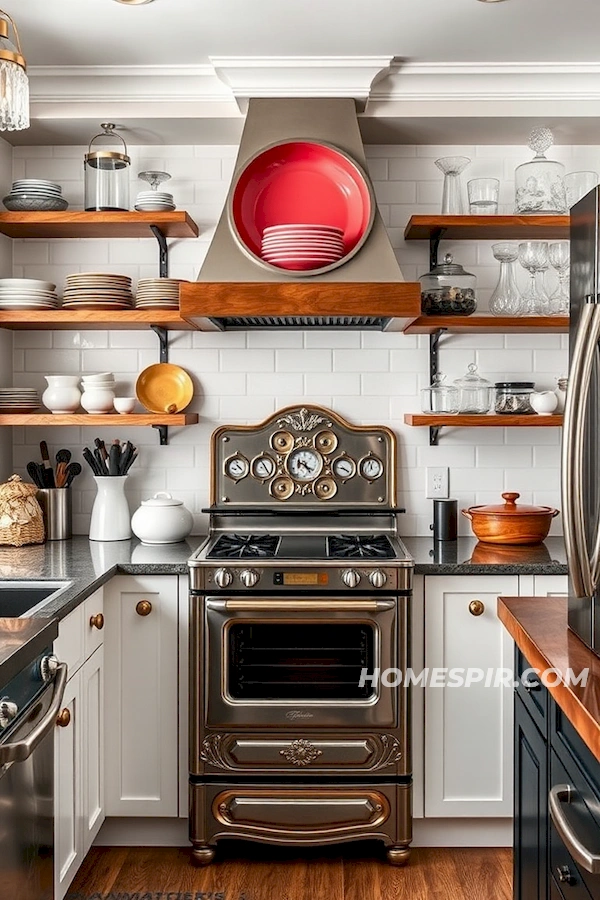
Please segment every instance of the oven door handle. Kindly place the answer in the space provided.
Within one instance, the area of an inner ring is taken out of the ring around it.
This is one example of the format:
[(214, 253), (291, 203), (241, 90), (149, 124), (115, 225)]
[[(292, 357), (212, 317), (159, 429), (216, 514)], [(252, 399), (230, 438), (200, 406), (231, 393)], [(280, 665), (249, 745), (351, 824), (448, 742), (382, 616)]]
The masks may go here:
[(47, 712), (24, 739), (14, 743), (0, 744), (0, 766), (16, 762), (22, 762), (29, 758), (39, 744), (54, 727), (62, 702), (67, 679), (67, 663), (59, 663), (55, 674), (53, 694), (50, 705)]
[(393, 609), (395, 605), (394, 600), (320, 600), (296, 599), (292, 601), (279, 599), (252, 600), (247, 599), (230, 599), (222, 601), (207, 600), (207, 608), (224, 609), (230, 611), (285, 611), (289, 612), (308, 611), (322, 611), (326, 612), (339, 611), (353, 611), (374, 612)]
[(564, 845), (577, 864), (587, 872), (594, 875), (600, 874), (600, 855), (593, 853), (574, 832), (561, 806), (574, 802), (576, 795), (575, 789), (567, 783), (553, 786), (548, 795), (550, 817)]

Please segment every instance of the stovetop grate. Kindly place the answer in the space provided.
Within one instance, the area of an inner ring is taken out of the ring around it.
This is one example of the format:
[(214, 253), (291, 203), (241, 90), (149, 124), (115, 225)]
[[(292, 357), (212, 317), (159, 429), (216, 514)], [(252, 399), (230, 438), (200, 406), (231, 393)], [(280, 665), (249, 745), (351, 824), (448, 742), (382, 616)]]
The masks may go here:
[(328, 557), (344, 559), (354, 558), (377, 559), (391, 559), (395, 557), (395, 552), (387, 536), (383, 535), (332, 535), (327, 537), (327, 549)]
[(212, 549), (209, 555), (212, 558), (232, 559), (237, 558), (267, 558), (274, 557), (279, 543), (279, 537), (274, 535), (234, 534), (230, 535), (222, 535)]

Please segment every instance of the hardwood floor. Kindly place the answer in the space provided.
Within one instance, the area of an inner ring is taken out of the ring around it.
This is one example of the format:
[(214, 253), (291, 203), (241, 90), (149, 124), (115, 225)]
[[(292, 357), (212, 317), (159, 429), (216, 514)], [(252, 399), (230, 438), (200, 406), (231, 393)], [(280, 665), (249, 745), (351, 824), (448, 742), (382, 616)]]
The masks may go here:
[(504, 848), (481, 849), (450, 848), (414, 849), (408, 867), (398, 868), (386, 864), (380, 847), (359, 844), (323, 851), (281, 851), (247, 843), (222, 843), (219, 848), (216, 862), (205, 869), (190, 864), (188, 850), (175, 848), (96, 848), (91, 850), (69, 891), (66, 900), (512, 900), (512, 851)]

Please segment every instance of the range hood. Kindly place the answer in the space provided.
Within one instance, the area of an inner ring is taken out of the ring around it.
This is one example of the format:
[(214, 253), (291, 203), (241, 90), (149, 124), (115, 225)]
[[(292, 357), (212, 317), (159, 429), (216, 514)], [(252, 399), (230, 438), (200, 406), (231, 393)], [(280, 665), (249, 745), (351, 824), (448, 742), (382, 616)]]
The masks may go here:
[(182, 284), (180, 294), (181, 316), (201, 330), (265, 328), (353, 328), (387, 330), (401, 330), (420, 314), (420, 285), (404, 281), (380, 214), (376, 208), (372, 229), (360, 250), (343, 265), (318, 275), (297, 277), (266, 269), (244, 252), (230, 226), (228, 207), (238, 174), (256, 154), (271, 145), (290, 140), (320, 141), (336, 146), (365, 168), (366, 161), (353, 99), (255, 99), (250, 100), (229, 196), (196, 283)]

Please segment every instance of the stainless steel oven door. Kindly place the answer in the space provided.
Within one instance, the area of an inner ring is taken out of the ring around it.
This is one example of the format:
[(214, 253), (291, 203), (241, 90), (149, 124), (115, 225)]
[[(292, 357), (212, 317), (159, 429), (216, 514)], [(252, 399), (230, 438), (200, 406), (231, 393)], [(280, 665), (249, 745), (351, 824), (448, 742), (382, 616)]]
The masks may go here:
[(204, 602), (204, 728), (252, 729), (301, 726), (305, 728), (395, 728), (398, 724), (404, 690), (393, 685), (396, 675), (386, 675), (387, 684), (360, 677), (365, 668), (370, 676), (374, 670), (406, 669), (406, 598), (319, 598), (248, 599), (207, 597)]

